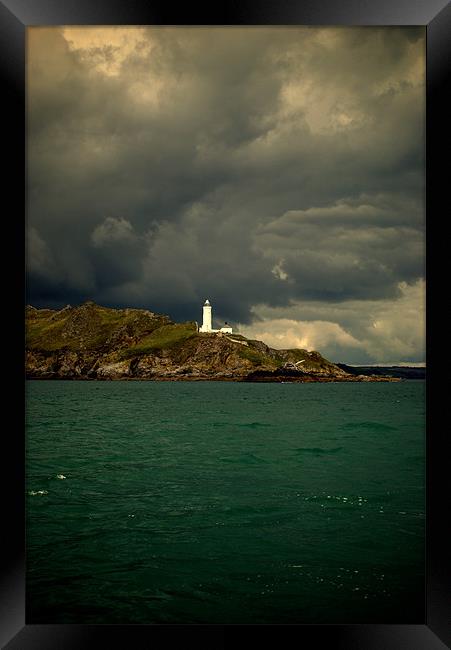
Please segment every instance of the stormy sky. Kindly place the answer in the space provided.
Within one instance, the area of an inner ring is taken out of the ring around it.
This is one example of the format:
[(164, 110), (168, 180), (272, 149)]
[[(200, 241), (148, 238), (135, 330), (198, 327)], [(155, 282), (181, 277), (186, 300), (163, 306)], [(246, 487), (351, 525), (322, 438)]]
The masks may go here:
[(27, 301), (36, 306), (61, 307), (91, 299), (103, 305), (141, 307), (170, 315), (174, 320), (201, 320), (201, 303), (210, 298), (217, 326), (226, 320), (246, 336), (258, 338), (275, 347), (299, 347), (318, 350), (332, 361), (350, 363), (424, 363), (425, 242), (424, 177), (425, 119), (425, 28), (399, 27), (245, 27), (209, 28), (114, 27), (46, 28), (28, 28), (27, 96), (28, 136)]

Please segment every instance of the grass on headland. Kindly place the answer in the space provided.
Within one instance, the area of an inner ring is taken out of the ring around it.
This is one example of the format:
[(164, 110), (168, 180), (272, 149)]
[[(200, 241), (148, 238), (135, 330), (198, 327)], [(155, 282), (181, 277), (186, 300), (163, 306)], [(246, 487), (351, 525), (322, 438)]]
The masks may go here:
[(64, 320), (50, 322), (48, 319), (37, 319), (27, 324), (26, 331), (26, 344), (29, 349), (36, 349), (48, 351), (55, 351), (65, 346), (67, 347), (67, 341), (62, 340), (62, 335), (64, 328)]
[(119, 345), (121, 339), (128, 334), (140, 339), (150, 335), (152, 331), (162, 326), (166, 318), (156, 315), (152, 317), (137, 310), (131, 310), (127, 312), (98, 306), (83, 305), (79, 308), (57, 312), (49, 310), (33, 312), (26, 319), (26, 345), (28, 349), (48, 353), (59, 351), (72, 351), (77, 352), (81, 350), (90, 351), (94, 353), (100, 352), (105, 345), (117, 338)]
[(122, 352), (123, 358), (127, 358), (139, 356), (174, 347), (182, 343), (192, 337), (198, 332), (195, 323), (187, 323), (179, 323), (167, 325), (160, 327), (144, 338), (136, 345), (131, 346)]
[(258, 350), (250, 348), (243, 347), (239, 352), (240, 357), (249, 361), (251, 361), (254, 366), (264, 365), (278, 367), (281, 365), (280, 361), (269, 356), (264, 354)]

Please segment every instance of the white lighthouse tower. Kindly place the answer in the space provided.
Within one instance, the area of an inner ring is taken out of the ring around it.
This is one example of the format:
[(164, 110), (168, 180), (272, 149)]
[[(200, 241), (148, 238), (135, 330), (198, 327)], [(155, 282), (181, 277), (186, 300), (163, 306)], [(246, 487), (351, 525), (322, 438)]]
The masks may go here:
[(219, 329), (212, 329), (212, 306), (207, 298), (203, 306), (203, 325), (199, 328), (199, 332), (208, 333), (219, 333), (217, 332), (226, 333), (232, 333), (233, 331), (232, 327), (227, 323)]
[(203, 306), (203, 323), (199, 331), (202, 332), (212, 332), (212, 308), (210, 303), (207, 298)]

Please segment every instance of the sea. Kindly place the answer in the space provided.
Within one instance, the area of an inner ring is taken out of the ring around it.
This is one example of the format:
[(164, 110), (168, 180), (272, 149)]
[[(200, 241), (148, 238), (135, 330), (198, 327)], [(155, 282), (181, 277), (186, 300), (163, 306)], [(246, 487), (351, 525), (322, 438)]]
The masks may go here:
[(26, 382), (26, 623), (159, 624), (228, 624), (423, 623), (425, 595), (425, 381), (343, 383), (283, 383), (115, 381), (51, 381)]

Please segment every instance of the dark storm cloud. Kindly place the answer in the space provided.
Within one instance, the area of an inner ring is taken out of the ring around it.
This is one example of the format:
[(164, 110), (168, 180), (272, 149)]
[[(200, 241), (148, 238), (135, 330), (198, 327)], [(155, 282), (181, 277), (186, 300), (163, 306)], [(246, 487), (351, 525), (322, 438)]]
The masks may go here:
[(199, 305), (208, 295), (217, 305), (216, 317), (244, 323), (255, 317), (252, 307), (259, 304), (282, 309), (299, 300), (339, 301), (397, 298), (401, 282), (414, 283), (423, 276), (424, 36), (423, 28), (79, 28), (29, 29), (28, 76), (29, 243), (28, 247), (29, 302), (64, 303), (89, 298), (108, 304), (145, 306), (181, 318), (198, 318)]

